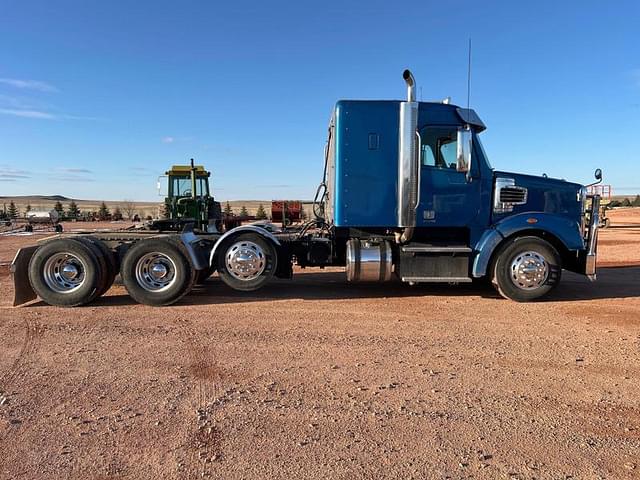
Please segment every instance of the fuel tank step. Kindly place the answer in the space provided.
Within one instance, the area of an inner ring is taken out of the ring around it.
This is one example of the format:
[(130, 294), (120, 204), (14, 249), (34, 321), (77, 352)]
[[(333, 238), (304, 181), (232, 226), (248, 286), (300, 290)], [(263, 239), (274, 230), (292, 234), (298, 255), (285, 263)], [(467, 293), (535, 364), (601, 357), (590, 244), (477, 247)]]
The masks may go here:
[(401, 251), (405, 253), (471, 253), (473, 249), (463, 244), (437, 244), (415, 243), (409, 244), (401, 247)]
[(468, 277), (423, 277), (419, 276), (409, 277), (404, 277), (404, 276), (400, 278), (403, 282), (412, 283), (468, 283), (472, 282), (472, 279)]

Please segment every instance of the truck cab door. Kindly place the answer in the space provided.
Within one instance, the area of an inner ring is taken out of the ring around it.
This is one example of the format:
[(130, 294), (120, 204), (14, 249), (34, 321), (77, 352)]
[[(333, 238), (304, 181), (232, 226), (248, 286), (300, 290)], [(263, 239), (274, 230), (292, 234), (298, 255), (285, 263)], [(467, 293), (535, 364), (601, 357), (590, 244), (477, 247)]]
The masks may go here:
[(481, 183), (474, 175), (478, 168), (477, 162), (472, 162), (472, 170), (471, 175), (457, 170), (457, 135), (460, 125), (452, 126), (427, 126), (419, 129), (420, 139), (420, 201), (417, 211), (417, 226), (428, 227), (465, 227), (476, 223), (480, 212), (480, 204)]

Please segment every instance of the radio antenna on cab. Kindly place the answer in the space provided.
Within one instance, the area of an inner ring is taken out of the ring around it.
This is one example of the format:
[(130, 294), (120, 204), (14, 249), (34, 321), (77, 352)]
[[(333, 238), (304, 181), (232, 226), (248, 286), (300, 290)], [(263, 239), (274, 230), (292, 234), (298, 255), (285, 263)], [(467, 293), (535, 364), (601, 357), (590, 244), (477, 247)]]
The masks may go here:
[(470, 107), (470, 96), (471, 74), (471, 52), (472, 48), (471, 37), (469, 37), (468, 48), (468, 69), (467, 90), (467, 111)]

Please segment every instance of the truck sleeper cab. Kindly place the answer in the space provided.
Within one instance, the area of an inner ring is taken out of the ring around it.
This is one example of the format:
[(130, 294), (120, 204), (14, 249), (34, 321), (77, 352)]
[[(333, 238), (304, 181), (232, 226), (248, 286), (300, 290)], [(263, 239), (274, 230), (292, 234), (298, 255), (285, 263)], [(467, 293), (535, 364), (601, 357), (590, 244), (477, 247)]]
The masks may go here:
[(407, 101), (338, 101), (329, 125), (325, 205), (326, 221), (334, 227), (336, 241), (341, 238), (346, 245), (336, 245), (339, 261), (345, 263), (349, 281), (386, 280), (392, 270), (403, 282), (470, 282), (474, 279), (489, 278), (503, 296), (520, 301), (532, 300), (549, 292), (559, 281), (563, 268), (587, 275), (594, 280), (598, 214), (594, 207), (600, 199), (594, 198), (588, 212), (585, 191), (581, 185), (560, 180), (492, 170), (478, 134), (486, 128), (474, 111), (446, 103), (415, 102), (413, 75), (405, 70), (408, 93)]
[(542, 297), (558, 284), (563, 269), (581, 273), (595, 280), (599, 195), (587, 196), (584, 186), (562, 180), (493, 170), (478, 137), (486, 127), (474, 111), (446, 103), (416, 102), (414, 76), (407, 70), (402, 74), (407, 86), (407, 101), (338, 101), (332, 114), (325, 156), (325, 173), (314, 202), (315, 218), (301, 226), (273, 231), (269, 225), (243, 225), (221, 233), (217, 226), (221, 207), (209, 195), (208, 174), (203, 167), (174, 167), (169, 173), (173, 214), (179, 221), (171, 233), (158, 221), (145, 230), (58, 235), (36, 246), (19, 249), (13, 263), (15, 306), (39, 297), (51, 305), (72, 306), (87, 304), (105, 293), (119, 272), (129, 294), (138, 302), (150, 305), (168, 305), (179, 300), (216, 270), (222, 282), (239, 291), (256, 291), (274, 277), (291, 278), (293, 262), (303, 267), (344, 266), (348, 282), (385, 282), (395, 278), (410, 284), (436, 282), (459, 283), (488, 278), (503, 297), (524, 302)]

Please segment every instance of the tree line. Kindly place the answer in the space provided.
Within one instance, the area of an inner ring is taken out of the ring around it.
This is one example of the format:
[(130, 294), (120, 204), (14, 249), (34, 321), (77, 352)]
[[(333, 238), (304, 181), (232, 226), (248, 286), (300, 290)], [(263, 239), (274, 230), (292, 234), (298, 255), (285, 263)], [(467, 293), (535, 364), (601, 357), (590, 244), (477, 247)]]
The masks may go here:
[[(135, 205), (132, 201), (125, 200), (122, 205), (122, 209), (118, 204), (112, 211), (105, 202), (101, 203), (97, 211), (81, 211), (76, 202), (71, 199), (66, 208), (59, 200), (54, 204), (52, 209), (56, 211), (62, 220), (98, 220), (102, 221), (111, 220), (122, 220), (124, 219), (135, 220), (138, 216), (135, 211)], [(14, 220), (22, 216), (26, 218), (33, 209), (30, 204), (26, 204), (22, 213), (13, 200), (8, 205), (4, 204), (1, 212), (0, 210), (0, 219), (9, 220)], [(49, 210), (38, 205), (37, 210)]]
[(629, 198), (625, 198), (622, 200), (613, 200), (607, 204), (607, 208), (624, 207), (640, 207), (640, 195), (636, 195), (635, 200), (630, 200)]
[[(269, 218), (269, 217), (263, 205), (264, 204), (259, 204), (255, 215), (255, 219), (260, 220), (265, 220)], [(223, 210), (225, 215), (228, 216), (235, 215), (235, 214), (229, 202), (227, 201)], [(249, 213), (246, 206), (242, 205), (238, 214), (239, 218), (245, 218), (249, 217)], [(303, 208), (300, 213), (300, 219), (305, 220), (307, 216)]]

